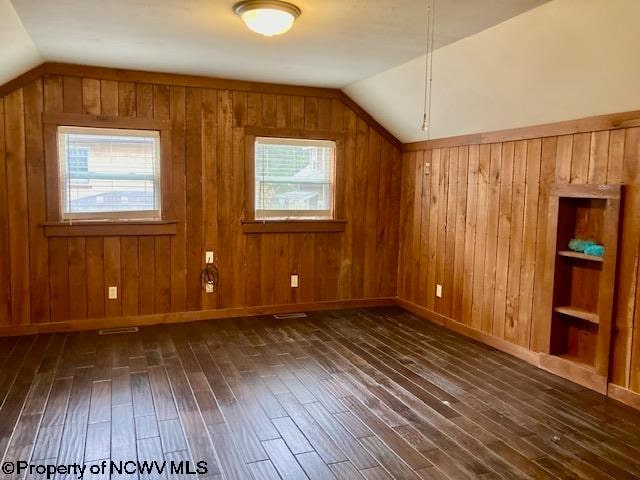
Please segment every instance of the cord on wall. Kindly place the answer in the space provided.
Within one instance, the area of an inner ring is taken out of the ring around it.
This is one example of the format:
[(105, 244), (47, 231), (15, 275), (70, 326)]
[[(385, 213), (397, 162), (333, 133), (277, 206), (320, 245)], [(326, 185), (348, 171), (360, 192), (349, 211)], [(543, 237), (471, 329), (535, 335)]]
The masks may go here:
[(207, 262), (204, 268), (201, 273), (201, 283), (203, 288), (205, 289), (206, 293), (212, 293), (216, 291), (218, 286), (219, 278), (219, 273), (217, 265), (217, 259), (212, 251), (211, 254), (207, 254)]

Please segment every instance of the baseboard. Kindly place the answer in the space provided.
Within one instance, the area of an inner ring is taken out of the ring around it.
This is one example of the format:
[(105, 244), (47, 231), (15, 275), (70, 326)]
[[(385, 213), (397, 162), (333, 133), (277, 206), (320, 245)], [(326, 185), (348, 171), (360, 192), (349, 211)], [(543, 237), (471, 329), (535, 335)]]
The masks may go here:
[[(539, 368), (558, 374), (550, 363), (554, 358), (527, 349), (491, 335), (478, 331), (444, 316), (408, 301), (397, 297), (396, 305), (408, 311), (437, 324), (521, 359)], [(573, 381), (623, 403), (633, 408), (640, 410), (640, 394), (612, 383), (606, 384), (606, 380), (599, 377), (595, 380), (588, 376), (582, 382), (579, 375), (574, 375)]]
[(503, 339), (494, 336), (474, 329), (468, 326), (455, 321), (454, 320), (420, 306), (401, 298), (397, 297), (396, 302), (397, 306), (405, 309), (423, 318), (487, 345), (521, 359), (537, 367), (540, 367), (539, 358), (539, 354), (521, 346), (516, 345)]
[(45, 333), (64, 332), (135, 326), (145, 326), (163, 324), (182, 323), (249, 316), (266, 315), (307, 311), (319, 311), (323, 310), (393, 306), (397, 305), (395, 297), (385, 297), (381, 298), (344, 300), (263, 306), (242, 307), (211, 310), (132, 316), (69, 321), (50, 323), (4, 326), (0, 327), (0, 337), (38, 334)]
[(633, 408), (640, 410), (640, 393), (635, 392), (615, 384), (609, 382), (608, 389), (608, 396), (612, 398)]

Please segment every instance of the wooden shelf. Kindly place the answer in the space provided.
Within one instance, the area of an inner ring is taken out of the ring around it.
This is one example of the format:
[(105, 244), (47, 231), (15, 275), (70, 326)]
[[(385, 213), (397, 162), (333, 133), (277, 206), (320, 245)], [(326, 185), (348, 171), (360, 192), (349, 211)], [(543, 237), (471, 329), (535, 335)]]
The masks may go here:
[(577, 252), (566, 250), (568, 251), (559, 251), (558, 254), (560, 256), (573, 258), (598, 262), (603, 262), (604, 258), (602, 257), (584, 254), (584, 253)]
[(554, 311), (558, 313), (580, 319), (595, 324), (599, 324), (599, 316), (595, 313), (582, 309), (574, 307), (568, 306), (562, 306), (558, 307), (554, 307)]
[(577, 356), (569, 354), (561, 354), (556, 356), (566, 361), (572, 362), (584, 368), (595, 370), (594, 366), (583, 359)]

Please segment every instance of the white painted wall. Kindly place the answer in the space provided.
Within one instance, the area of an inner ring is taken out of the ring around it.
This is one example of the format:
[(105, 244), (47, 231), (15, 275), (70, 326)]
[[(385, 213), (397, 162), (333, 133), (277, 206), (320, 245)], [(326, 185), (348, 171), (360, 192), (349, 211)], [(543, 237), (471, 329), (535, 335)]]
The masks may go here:
[[(548, 3), (477, 34), (439, 49), (434, 55), (433, 120), (431, 139), (573, 119), (596, 115), (640, 109), (640, 0), (554, 0)], [(422, 121), (424, 60), (423, 56), (347, 87), (343, 90), (400, 139), (405, 142), (424, 140), (426, 136), (420, 129)]]
[(24, 28), (10, 1), (11, 0), (0, 0), (0, 85), (1, 85), (25, 72), (41, 63), (42, 59), (29, 35)]

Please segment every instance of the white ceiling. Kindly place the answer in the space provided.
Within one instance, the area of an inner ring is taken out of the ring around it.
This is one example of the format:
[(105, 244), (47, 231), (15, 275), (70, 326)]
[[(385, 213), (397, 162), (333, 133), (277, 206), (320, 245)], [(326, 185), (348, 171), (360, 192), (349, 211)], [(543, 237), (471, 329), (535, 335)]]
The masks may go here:
[[(235, 0), (11, 0), (19, 18), (43, 60), (179, 73), (184, 73), (269, 82), (341, 88), (414, 58), (424, 51), (425, 0), (293, 0), (304, 11), (290, 33), (281, 37), (265, 38), (250, 32), (231, 11)], [(438, 46), (443, 46), (487, 28), (541, 4), (548, 0), (438, 0)], [(22, 72), (8, 65), (14, 76)], [(2, 61), (0, 71), (6, 67)]]
[[(432, 122), (431, 139), (541, 124), (640, 109), (640, 57), (634, 50), (640, 43), (640, 0), (554, 0), (537, 8), (438, 50), (434, 56)], [(424, 54), (409, 61), (344, 88), (345, 92), (392, 133), (404, 143), (428, 139), (421, 129), (423, 110)]]
[(18, 16), (12, 6), (9, 0), (0, 0), (0, 86), (8, 81), (42, 62), (42, 59), (39, 53), (29, 35), (24, 28)]

